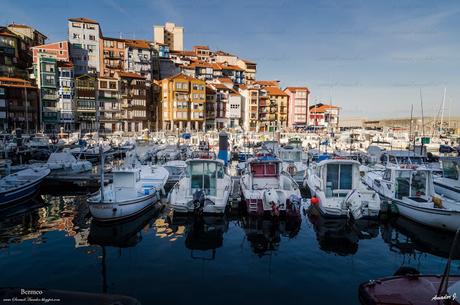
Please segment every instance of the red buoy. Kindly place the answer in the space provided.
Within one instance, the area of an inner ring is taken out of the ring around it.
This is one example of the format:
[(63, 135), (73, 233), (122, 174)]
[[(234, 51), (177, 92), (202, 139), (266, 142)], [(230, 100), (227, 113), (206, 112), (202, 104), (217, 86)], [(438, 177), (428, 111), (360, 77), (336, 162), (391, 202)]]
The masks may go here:
[(316, 197), (312, 197), (311, 200), (311, 204), (313, 204), (314, 205), (319, 203), (319, 199)]

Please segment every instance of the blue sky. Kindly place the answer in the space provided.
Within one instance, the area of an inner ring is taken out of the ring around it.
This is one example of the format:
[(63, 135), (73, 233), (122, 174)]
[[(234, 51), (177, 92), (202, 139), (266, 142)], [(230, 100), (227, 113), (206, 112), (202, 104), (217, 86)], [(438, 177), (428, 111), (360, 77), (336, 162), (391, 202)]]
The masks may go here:
[(207, 0), (133, 0), (129, 1), (107, 0), (62, 0), (58, 1), (38, 0), (0, 0), (0, 23), (5, 24), (11, 22), (30, 24), (48, 36), (48, 42), (66, 39), (67, 17), (86, 17), (98, 20), (105, 36), (145, 39), (152, 39), (152, 25), (171, 21), (185, 27), (185, 47), (204, 43), (214, 49), (221, 49), (258, 62), (258, 79), (276, 79), (281, 81), (283, 86), (306, 85), (311, 89), (311, 101), (330, 102), (341, 106), (344, 116), (376, 118), (408, 116), (413, 103), (415, 115), (420, 113), (420, 88), (422, 92), (426, 115), (435, 115), (441, 104), (444, 87), (447, 88), (445, 115), (460, 116), (460, 2), (456, 0), (439, 1), (393, 0), (308, 1), (286, 0), (275, 1), (263, 0), (250, 1), (238, 0), (229, 1)]

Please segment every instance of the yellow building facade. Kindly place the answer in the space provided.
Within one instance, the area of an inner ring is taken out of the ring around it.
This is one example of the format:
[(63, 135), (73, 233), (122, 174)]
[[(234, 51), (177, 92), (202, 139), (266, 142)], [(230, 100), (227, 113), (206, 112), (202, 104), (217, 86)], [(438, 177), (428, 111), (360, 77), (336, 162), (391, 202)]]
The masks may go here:
[(206, 85), (204, 81), (187, 76), (183, 74), (179, 74), (162, 80), (161, 91), (161, 108), (162, 114), (163, 130), (179, 130), (184, 131), (203, 130), (205, 126), (206, 94)]

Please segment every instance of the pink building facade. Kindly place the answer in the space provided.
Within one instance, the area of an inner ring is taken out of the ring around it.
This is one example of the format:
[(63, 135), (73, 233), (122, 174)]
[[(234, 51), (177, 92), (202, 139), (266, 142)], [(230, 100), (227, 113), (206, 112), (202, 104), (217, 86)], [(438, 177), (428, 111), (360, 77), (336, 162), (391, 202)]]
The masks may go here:
[(308, 127), (309, 109), (309, 96), (310, 90), (306, 87), (288, 87), (283, 91), (289, 96), (288, 117), (288, 128), (292, 129), (303, 128)]
[(68, 41), (58, 41), (60, 42), (56, 42), (42, 45), (38, 46), (32, 48), (33, 61), (34, 63), (38, 63), (39, 53), (44, 53), (55, 56), (57, 61), (69, 62), (70, 60)]

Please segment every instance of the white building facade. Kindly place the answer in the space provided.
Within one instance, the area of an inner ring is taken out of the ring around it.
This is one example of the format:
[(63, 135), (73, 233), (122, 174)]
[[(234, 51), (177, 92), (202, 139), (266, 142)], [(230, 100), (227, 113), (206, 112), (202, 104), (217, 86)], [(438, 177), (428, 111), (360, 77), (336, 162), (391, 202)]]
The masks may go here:
[(88, 73), (96, 73), (100, 71), (100, 41), (101, 33), (100, 26), (97, 21), (85, 18), (70, 18), (68, 21), (68, 39), (70, 43), (70, 54), (74, 67), (74, 71), (76, 75), (80, 75)]

